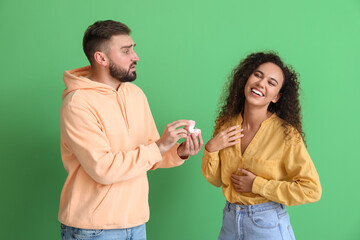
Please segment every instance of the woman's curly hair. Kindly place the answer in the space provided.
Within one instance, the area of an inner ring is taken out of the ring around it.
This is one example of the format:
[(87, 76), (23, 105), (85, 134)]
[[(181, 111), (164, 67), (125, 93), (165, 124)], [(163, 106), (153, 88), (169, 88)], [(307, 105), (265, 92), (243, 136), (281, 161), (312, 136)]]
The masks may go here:
[(301, 112), (301, 108), (299, 100), (299, 87), (298, 74), (289, 66), (285, 65), (277, 54), (273, 52), (257, 52), (249, 55), (234, 68), (224, 89), (222, 100), (220, 102), (220, 112), (216, 119), (216, 123), (215, 132), (228, 121), (239, 114), (244, 112), (245, 96), (244, 91), (246, 82), (250, 76), (261, 64), (269, 62), (273, 63), (280, 67), (284, 76), (284, 81), (280, 91), (281, 95), (280, 99), (275, 103), (271, 102), (268, 108), (268, 112), (275, 113), (284, 120), (284, 132), (287, 137), (291, 130), (290, 125), (297, 129), (303, 139), (305, 135), (302, 129)]

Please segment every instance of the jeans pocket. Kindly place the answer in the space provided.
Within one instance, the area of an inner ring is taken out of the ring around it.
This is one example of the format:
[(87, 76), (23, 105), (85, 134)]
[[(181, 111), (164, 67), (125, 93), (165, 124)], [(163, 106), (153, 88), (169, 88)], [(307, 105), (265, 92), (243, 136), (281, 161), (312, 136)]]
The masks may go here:
[(265, 228), (269, 229), (271, 228), (275, 228), (279, 226), (279, 220), (278, 215), (275, 209), (273, 209), (271, 210), (258, 212), (254, 212), (251, 217), (251, 219), (254, 225), (260, 228)]
[(83, 229), (75, 228), (73, 234), (72, 234), (75, 239), (80, 240), (92, 239), (92, 238), (100, 236), (104, 231), (105, 230), (89, 229)]

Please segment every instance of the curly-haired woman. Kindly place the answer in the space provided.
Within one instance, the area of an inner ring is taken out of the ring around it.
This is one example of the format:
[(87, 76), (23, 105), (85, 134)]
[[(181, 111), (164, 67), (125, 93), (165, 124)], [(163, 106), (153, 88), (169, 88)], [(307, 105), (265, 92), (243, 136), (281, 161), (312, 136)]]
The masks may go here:
[(209, 140), (205, 147), (202, 166), (203, 175), (213, 185), (217, 187), (222, 186), (223, 193), (227, 201), (223, 213), (223, 224), (220, 232), (219, 239), (268, 239), (295, 239), (285, 205), (289, 206), (314, 202), (320, 199), (322, 191), (318, 174), (304, 144), (304, 136), (301, 119), (301, 109), (299, 101), (299, 84), (296, 72), (282, 62), (279, 56), (271, 52), (266, 53), (260, 52), (251, 54), (244, 59), (233, 71), (231, 75), (228, 88), (216, 122), (213, 138)]

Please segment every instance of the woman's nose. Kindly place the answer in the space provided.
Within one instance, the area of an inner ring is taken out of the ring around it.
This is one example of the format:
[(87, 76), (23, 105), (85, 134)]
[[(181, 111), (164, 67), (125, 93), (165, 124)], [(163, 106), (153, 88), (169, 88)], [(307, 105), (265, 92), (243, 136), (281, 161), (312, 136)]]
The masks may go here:
[(265, 79), (263, 78), (261, 79), (259, 79), (256, 83), (257, 86), (263, 88), (265, 83)]

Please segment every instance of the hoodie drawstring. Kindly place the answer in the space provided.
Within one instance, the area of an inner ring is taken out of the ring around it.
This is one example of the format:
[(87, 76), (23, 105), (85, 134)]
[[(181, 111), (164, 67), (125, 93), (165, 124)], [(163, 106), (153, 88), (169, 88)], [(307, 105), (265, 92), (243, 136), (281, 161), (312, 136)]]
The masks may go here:
[(115, 93), (117, 94), (117, 98), (120, 108), (121, 112), (127, 128), (127, 130), (130, 130), (129, 121), (127, 116), (126, 105), (126, 99), (124, 95), (123, 91), (122, 91)]

